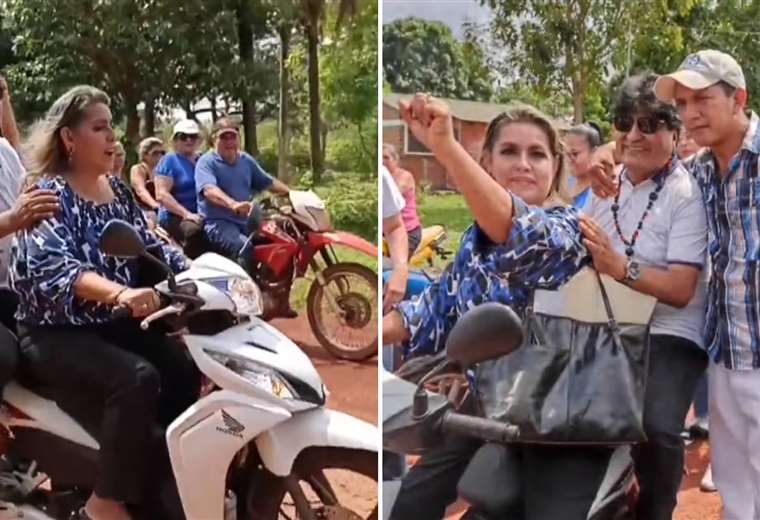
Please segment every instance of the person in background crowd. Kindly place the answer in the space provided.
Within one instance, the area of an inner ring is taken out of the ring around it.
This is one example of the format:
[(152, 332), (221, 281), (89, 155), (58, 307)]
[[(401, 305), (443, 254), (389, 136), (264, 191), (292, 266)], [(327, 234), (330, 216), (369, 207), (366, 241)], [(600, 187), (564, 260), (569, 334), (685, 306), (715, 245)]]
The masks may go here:
[(409, 171), (402, 169), (399, 165), (399, 157), (396, 148), (390, 144), (384, 144), (382, 158), (383, 164), (390, 173), (394, 181), (404, 198), (405, 204), (401, 212), (401, 217), (407, 233), (408, 239), (408, 254), (410, 259), (416, 250), (421, 240), (422, 234), (421, 222), (417, 211), (416, 190), (416, 183), (414, 177)]
[(593, 152), (601, 145), (601, 132), (599, 127), (594, 123), (589, 122), (574, 126), (566, 134), (564, 140), (565, 152), (569, 160), (569, 165), (575, 182), (573, 186), (567, 188), (569, 196), (572, 200), (573, 206), (581, 208), (587, 203), (591, 191), (590, 186), (590, 179), (588, 175)]
[(689, 135), (687, 130), (683, 129), (680, 134), (677, 146), (677, 153), (679, 158), (683, 160), (688, 159), (697, 153), (701, 148)]
[(21, 144), (20, 133), (17, 126), (11, 100), (11, 93), (6, 78), (0, 74), (0, 110), (3, 110), (0, 114), (0, 131), (6, 140), (17, 153), (20, 153)]
[(220, 117), (214, 125), (212, 136), (215, 147), (204, 154), (199, 160), (196, 168), (195, 177), (199, 212), (204, 221), (206, 235), (213, 247), (229, 258), (237, 260), (240, 252), (247, 239), (246, 228), (246, 221), (252, 207), (252, 197), (266, 190), (281, 194), (287, 194), (289, 190), (288, 186), (266, 173), (252, 156), (241, 150), (239, 125), (229, 117)]
[(195, 258), (204, 252), (206, 245), (203, 229), (203, 219), (197, 212), (197, 200), (195, 178), (195, 170), (200, 140), (200, 128), (194, 120), (181, 120), (174, 125), (172, 136), (174, 152), (164, 155), (156, 167), (155, 176), (156, 199), (161, 205), (158, 212), (158, 222), (182, 247), (189, 258)]
[(144, 210), (155, 212), (159, 210), (160, 206), (159, 202), (155, 199), (155, 169), (161, 159), (166, 153), (163, 143), (159, 138), (153, 137), (149, 137), (142, 140), (139, 145), (137, 151), (140, 162), (134, 165), (130, 170), (130, 184), (135, 194), (137, 202), (142, 206)]
[(383, 314), (389, 312), (394, 305), (400, 302), (405, 295), (409, 272), (408, 265), (409, 251), (408, 247), (409, 241), (401, 214), (405, 204), (404, 198), (394, 181), (392, 176), (386, 167), (382, 165), (381, 170), (382, 194), (382, 214), (383, 220), (382, 229), (387, 241), (393, 270), (385, 286), (383, 296)]
[(116, 177), (121, 180), (126, 180), (124, 177), (124, 170), (126, 159), (126, 153), (124, 147), (118, 140), (115, 144), (115, 148), (113, 158), (113, 164), (112, 175)]

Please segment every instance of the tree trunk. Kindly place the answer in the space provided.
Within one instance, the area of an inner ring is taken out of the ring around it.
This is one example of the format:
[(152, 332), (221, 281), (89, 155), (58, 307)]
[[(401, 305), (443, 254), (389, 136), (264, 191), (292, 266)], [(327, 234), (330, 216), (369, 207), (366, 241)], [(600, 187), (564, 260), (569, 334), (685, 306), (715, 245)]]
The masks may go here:
[(319, 35), (319, 19), (316, 17), (310, 17), (307, 29), (308, 47), (308, 76), (309, 96), (310, 118), (310, 140), (311, 166), (314, 183), (317, 184), (321, 181), (321, 175), (323, 171), (323, 158), (321, 154), (320, 136), (321, 128), (318, 57)]
[(122, 143), (125, 149), (127, 164), (131, 164), (136, 162), (136, 154), (135, 150), (139, 140), (140, 135), (140, 117), (137, 108), (138, 101), (126, 99), (125, 102), (125, 109), (127, 121), (125, 136), (125, 142)]
[(149, 137), (155, 135), (155, 126), (156, 118), (155, 105), (155, 101), (152, 97), (145, 100), (144, 119), (144, 130), (143, 137)]
[[(237, 16), (239, 47), (239, 55), (242, 63), (253, 63), (253, 33), (251, 25), (251, 16), (249, 0), (239, 0), (236, 12)], [(255, 102), (246, 88), (241, 96), (243, 115), (243, 133), (245, 151), (253, 155), (258, 155), (258, 149), (256, 135)]]
[(278, 133), (278, 176), (283, 182), (288, 183), (291, 181), (289, 162), (291, 131), (289, 123), (289, 81), (290, 77), (288, 67), (291, 33), (292, 27), (286, 23), (281, 23), (278, 29), (280, 40), (280, 67), (279, 71), (280, 83)]
[(212, 117), (212, 121), (215, 123), (216, 122), (218, 118), (217, 105), (217, 101), (215, 96), (211, 96), (209, 97), (210, 101), (210, 107)]

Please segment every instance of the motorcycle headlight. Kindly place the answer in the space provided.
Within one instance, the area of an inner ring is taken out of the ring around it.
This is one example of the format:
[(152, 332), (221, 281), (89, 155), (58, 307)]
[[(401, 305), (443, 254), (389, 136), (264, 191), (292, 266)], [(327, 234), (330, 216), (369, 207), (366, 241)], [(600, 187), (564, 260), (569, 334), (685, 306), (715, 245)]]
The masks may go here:
[(248, 359), (243, 358), (233, 355), (209, 351), (204, 351), (214, 360), (226, 367), (255, 386), (280, 398), (287, 399), (293, 399), (297, 397), (296, 393), (288, 382), (278, 372), (271, 368)]
[(228, 283), (228, 294), (235, 304), (237, 313), (243, 315), (250, 317), (259, 316), (263, 313), (263, 308), (261, 291), (253, 281), (239, 278), (233, 278)]

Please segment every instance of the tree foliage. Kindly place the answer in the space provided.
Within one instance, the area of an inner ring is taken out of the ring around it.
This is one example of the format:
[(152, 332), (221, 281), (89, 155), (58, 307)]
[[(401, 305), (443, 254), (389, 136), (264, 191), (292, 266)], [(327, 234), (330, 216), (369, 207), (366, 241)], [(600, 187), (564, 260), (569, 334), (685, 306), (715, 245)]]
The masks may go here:
[(410, 93), (421, 91), (444, 97), (485, 101), (491, 99), (493, 92), (493, 79), (489, 69), (485, 65), (482, 50), (476, 45), (456, 40), (450, 28), (443, 23), (426, 21), (416, 18), (405, 18), (384, 26), (383, 31), (383, 69), (385, 79), (395, 92)]

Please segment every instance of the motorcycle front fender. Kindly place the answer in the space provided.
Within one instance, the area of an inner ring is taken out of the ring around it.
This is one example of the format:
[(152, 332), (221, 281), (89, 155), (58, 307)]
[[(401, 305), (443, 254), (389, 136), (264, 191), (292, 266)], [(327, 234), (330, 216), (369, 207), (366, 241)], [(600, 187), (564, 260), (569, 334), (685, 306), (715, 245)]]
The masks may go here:
[(286, 476), (291, 473), (293, 464), (301, 451), (309, 447), (336, 447), (365, 450), (375, 452), (380, 441), (380, 432), (376, 426), (344, 413), (324, 408), (318, 408), (296, 414), (290, 419), (280, 423), (258, 436), (255, 441), (263, 464), (269, 471), (278, 476)]
[(316, 251), (327, 245), (339, 245), (348, 247), (361, 252), (370, 256), (376, 258), (378, 254), (378, 249), (377, 245), (370, 242), (357, 235), (351, 233), (340, 231), (328, 232), (310, 233), (308, 237), (309, 245)]

